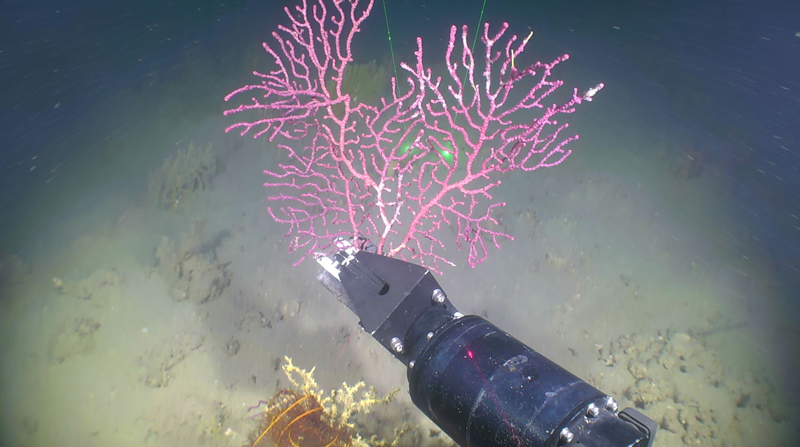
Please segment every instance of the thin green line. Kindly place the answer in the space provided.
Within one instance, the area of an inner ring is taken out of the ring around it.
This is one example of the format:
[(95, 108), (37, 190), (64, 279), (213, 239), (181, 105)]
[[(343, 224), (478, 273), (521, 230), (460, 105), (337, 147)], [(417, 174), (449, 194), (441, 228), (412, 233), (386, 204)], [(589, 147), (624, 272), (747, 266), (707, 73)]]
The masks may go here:
[[(473, 64), (475, 60), (474, 49), (476, 44), (483, 19), (482, 20), (484, 13), (487, 0), (484, 0), (483, 3), (478, 23), (475, 32), (471, 49), (473, 56)], [(468, 74), (468, 70), (464, 75), (464, 79), (462, 81), (462, 86), (466, 82), (466, 78)]]
[[(473, 58), (473, 63), (474, 65), (476, 60), (475, 56), (474, 51), (483, 19), (486, 4), (487, 0), (484, 0), (482, 5), (481, 12), (479, 18), (478, 24), (477, 24), (471, 50)], [(462, 86), (465, 86), (467, 75), (468, 77), (469, 71), (465, 70), (464, 76), (462, 80)], [(457, 123), (458, 119), (458, 114), (455, 118), (454, 122)]]
[[(388, 11), (386, 5), (386, 0), (382, 0), (382, 4), (384, 13), (387, 31), (387, 36), (390, 48), (390, 52), (392, 59), (395, 81), (396, 79), (396, 87), (398, 90), (398, 95), (400, 94), (399, 89), (401, 84), (398, 76), (397, 67), (390, 30), (388, 15)], [(475, 60), (474, 52), (484, 15), (487, 0), (484, 0), (482, 5), (478, 23), (475, 32), (471, 49), (473, 56), (473, 64)], [(467, 70), (464, 75), (464, 79), (462, 81), (462, 87), (465, 83), (469, 72)], [(458, 115), (454, 120), (458, 121)]]
[(476, 28), (475, 34), (471, 50), (474, 56), (474, 50), (477, 40), (479, 31), (482, 23), (482, 19), (484, 14), (486, 3), (487, 0), (484, 0), (481, 11), (477, 27)]
[(388, 13), (385, 0), (382, 0), (382, 3), (385, 17), (387, 32), (388, 41), (389, 43), (393, 66), (394, 71), (394, 75), (399, 94), (399, 89), (400, 83), (397, 71), (397, 67), (390, 30), (388, 17)]

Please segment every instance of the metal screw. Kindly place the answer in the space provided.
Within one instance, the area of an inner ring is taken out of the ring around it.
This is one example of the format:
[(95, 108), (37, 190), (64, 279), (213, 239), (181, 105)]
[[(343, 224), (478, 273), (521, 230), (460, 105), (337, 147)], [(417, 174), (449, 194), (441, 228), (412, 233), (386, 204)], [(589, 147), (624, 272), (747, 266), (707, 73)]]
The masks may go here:
[(598, 416), (600, 412), (599, 406), (598, 408), (597, 405), (593, 403), (592, 403), (588, 406), (587, 411), (587, 415), (590, 417), (594, 418)]
[(432, 299), (434, 303), (438, 304), (442, 304), (445, 302), (446, 296), (444, 292), (440, 289), (439, 290), (438, 288), (433, 291), (432, 295)]
[(559, 437), (559, 439), (562, 444), (566, 444), (572, 442), (574, 438), (574, 434), (570, 431), (568, 427), (564, 427), (561, 431)]
[(617, 413), (618, 409), (618, 403), (610, 396), (606, 398), (606, 409), (607, 409), (615, 413)]
[(455, 312), (453, 315), (454, 319), (457, 319), (455, 320), (462, 318), (464, 316), (463, 314), (459, 312)]
[(390, 343), (390, 347), (395, 353), (399, 354), (403, 352), (404, 347), (402, 341), (397, 337), (395, 337), (391, 339)]
[(413, 360), (409, 362), (409, 368), (413, 368), (415, 364), (415, 360), (414, 362)]
[(429, 339), (433, 338), (434, 334), (433, 332), (428, 332), (426, 336), (427, 340), (431, 340)]

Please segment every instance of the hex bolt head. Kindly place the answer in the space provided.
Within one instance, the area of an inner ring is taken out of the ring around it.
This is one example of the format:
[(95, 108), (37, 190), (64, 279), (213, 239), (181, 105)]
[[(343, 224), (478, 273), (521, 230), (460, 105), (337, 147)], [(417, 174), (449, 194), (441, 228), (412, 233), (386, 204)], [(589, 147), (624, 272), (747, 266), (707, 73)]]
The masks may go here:
[(402, 354), (404, 347), (402, 341), (397, 337), (395, 337), (391, 339), (390, 343), (390, 347), (392, 351), (398, 354)]
[(608, 396), (606, 399), (606, 409), (616, 414), (618, 410), (618, 404), (612, 397)]
[(561, 431), (559, 437), (560, 443), (563, 444), (567, 444), (571, 442), (574, 438), (574, 434), (572, 433), (568, 427), (564, 427)]
[(437, 304), (442, 304), (445, 302), (446, 296), (444, 292), (440, 289), (439, 290), (438, 288), (433, 291), (432, 296), (432, 301)]

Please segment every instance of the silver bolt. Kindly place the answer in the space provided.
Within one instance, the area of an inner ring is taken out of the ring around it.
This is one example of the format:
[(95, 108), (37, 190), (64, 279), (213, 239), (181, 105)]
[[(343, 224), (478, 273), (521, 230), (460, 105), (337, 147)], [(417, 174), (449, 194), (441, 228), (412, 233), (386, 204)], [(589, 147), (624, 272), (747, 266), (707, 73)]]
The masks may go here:
[(599, 406), (598, 408), (597, 405), (593, 403), (592, 403), (588, 406), (587, 411), (587, 415), (592, 418), (594, 418), (598, 416), (600, 412)]
[(462, 318), (464, 316), (463, 314), (459, 312), (455, 312), (453, 315), (454, 319), (457, 319), (455, 320)]
[(440, 289), (439, 290), (438, 288), (433, 291), (432, 295), (432, 299), (434, 303), (438, 304), (442, 304), (445, 302), (446, 296), (444, 292)]
[(564, 427), (561, 431), (559, 437), (559, 439), (562, 444), (566, 444), (572, 442), (574, 438), (574, 434), (570, 431), (568, 427)]
[(434, 334), (433, 332), (428, 332), (426, 336), (427, 340), (431, 340), (429, 339), (433, 338)]
[(414, 362), (413, 360), (409, 362), (409, 368), (413, 368), (415, 364), (415, 360)]
[(608, 396), (606, 399), (606, 409), (607, 409), (615, 413), (617, 413), (618, 409), (618, 404), (612, 397)]
[(390, 343), (390, 347), (395, 353), (399, 354), (403, 352), (404, 347), (402, 341), (397, 337), (395, 337), (391, 339)]

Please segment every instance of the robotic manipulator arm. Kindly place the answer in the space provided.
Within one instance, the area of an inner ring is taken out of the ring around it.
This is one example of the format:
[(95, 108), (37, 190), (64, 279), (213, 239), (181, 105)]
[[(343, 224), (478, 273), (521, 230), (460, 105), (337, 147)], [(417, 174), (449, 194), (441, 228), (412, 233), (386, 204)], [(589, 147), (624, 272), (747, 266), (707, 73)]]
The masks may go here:
[(651, 447), (657, 430), (655, 422), (631, 407), (620, 412), (615, 400), (574, 375), (483, 318), (458, 312), (429, 270), (419, 265), (375, 254), (369, 241), (359, 240), (360, 250), (349, 241), (339, 240), (337, 252), (330, 256), (317, 255), (317, 262), (324, 268), (316, 278), (342, 303), (359, 317), (361, 326), (406, 366), (411, 398), (415, 405), (462, 447), (529, 447), (548, 446), (621, 447)]

